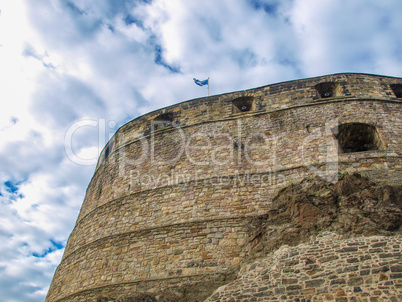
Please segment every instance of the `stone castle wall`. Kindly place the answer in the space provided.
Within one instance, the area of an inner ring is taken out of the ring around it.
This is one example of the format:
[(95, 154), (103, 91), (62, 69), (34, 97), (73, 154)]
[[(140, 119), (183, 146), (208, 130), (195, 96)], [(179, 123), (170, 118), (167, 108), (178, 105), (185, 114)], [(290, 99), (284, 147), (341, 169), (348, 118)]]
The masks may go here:
[[(140, 284), (148, 291), (147, 283), (170, 284), (166, 280), (213, 279), (231, 268), (239, 265), (247, 256), (247, 245), (253, 218), (265, 214), (278, 190), (291, 183), (300, 181), (310, 175), (316, 174), (334, 182), (339, 172), (357, 172), (388, 184), (399, 184), (401, 177), (401, 100), (390, 85), (399, 84), (402, 79), (358, 74), (339, 74), (278, 84), (185, 102), (150, 113), (134, 120), (121, 127), (102, 152), (93, 178), (90, 183), (75, 227), (70, 237), (61, 263), (56, 272), (46, 301), (83, 301), (94, 291), (100, 295), (120, 286), (129, 294)], [(357, 123), (374, 126), (380, 141), (376, 149), (363, 152), (345, 153), (341, 151), (336, 138), (339, 125)], [(329, 96), (320, 95), (321, 83), (336, 85)], [(251, 111), (239, 112), (232, 102), (238, 100), (251, 107)]]
[(355, 238), (344, 240), (337, 238), (336, 234), (327, 233), (319, 236), (309, 243), (301, 244), (295, 247), (283, 246), (271, 256), (244, 266), (239, 273), (240, 278), (218, 289), (206, 302), (219, 301), (304, 301), (308, 302), (327, 301), (337, 301), (341, 302), (356, 301), (389, 301), (396, 302), (402, 300), (402, 272), (401, 237), (385, 237), (379, 236)]

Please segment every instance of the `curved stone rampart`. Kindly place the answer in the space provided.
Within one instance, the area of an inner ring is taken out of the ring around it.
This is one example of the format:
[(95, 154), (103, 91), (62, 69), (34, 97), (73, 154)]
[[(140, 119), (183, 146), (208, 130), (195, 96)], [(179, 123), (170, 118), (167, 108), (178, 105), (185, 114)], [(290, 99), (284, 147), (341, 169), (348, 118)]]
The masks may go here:
[[(185, 102), (155, 111), (135, 119), (120, 128), (101, 153), (95, 174), (89, 185), (76, 225), (68, 241), (62, 261), (56, 272), (46, 301), (62, 301), (73, 297), (77, 301), (84, 301), (86, 295), (96, 289), (99, 295), (121, 285), (134, 291), (141, 282), (166, 282), (166, 278), (193, 279), (198, 275), (217, 276), (240, 264), (246, 256), (246, 245), (253, 217), (264, 215), (279, 189), (294, 182), (298, 182), (310, 175), (317, 175), (335, 183), (340, 172), (356, 172), (390, 184), (399, 184), (401, 177), (401, 147), (402, 143), (401, 100), (393, 91), (392, 85), (400, 84), (402, 79), (360, 74), (339, 74), (283, 83)], [(365, 151), (353, 152), (341, 149), (337, 142), (339, 125), (350, 125), (341, 142), (361, 139), (359, 133), (353, 133), (354, 124), (367, 125), (367, 133), (376, 137), (368, 141), (363, 138), (362, 143)]]

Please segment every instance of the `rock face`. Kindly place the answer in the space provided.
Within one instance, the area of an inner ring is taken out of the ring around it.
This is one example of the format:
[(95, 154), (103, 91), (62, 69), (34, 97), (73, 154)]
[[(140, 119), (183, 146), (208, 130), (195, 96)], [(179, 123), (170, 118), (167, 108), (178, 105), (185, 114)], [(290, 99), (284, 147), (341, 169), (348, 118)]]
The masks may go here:
[[(297, 185), (290, 186), (282, 190), (274, 200), (273, 207), (266, 216), (261, 219), (261, 226), (251, 239), (250, 258), (256, 260), (242, 267), (236, 280), (218, 289), (207, 301), (388, 301), (402, 301), (402, 252), (402, 190), (401, 186), (377, 185), (357, 175), (344, 175), (337, 184), (330, 184), (318, 179), (307, 179)], [(372, 236), (376, 234), (381, 234), (387, 236)]]
[(319, 178), (307, 179), (296, 185), (292, 185), (279, 191), (266, 215), (258, 217), (260, 226), (253, 235), (251, 241), (250, 254), (265, 253), (273, 251), (284, 245), (294, 245), (302, 242), (306, 242), (313, 236), (322, 231), (334, 232), (345, 238), (360, 236), (381, 235), (392, 235), (400, 230), (402, 223), (402, 186), (378, 185), (357, 174), (343, 175), (336, 184), (329, 183)]
[[(101, 153), (95, 173), (88, 187), (81, 210), (49, 289), (46, 302), (67, 301), (204, 301), (219, 287), (233, 280), (241, 266), (256, 257), (264, 257), (285, 245), (305, 244), (323, 232), (333, 232), (345, 239), (370, 235), (393, 236), (400, 226), (400, 190), (402, 166), (401, 156), (402, 136), (401, 91), (402, 79), (364, 74), (337, 74), (277, 84), (188, 101), (155, 111), (135, 119), (120, 128)], [(370, 238), (364, 245), (371, 249)], [(393, 279), (396, 288), (401, 279)], [(305, 289), (306, 283), (302, 282), (297, 285)]]

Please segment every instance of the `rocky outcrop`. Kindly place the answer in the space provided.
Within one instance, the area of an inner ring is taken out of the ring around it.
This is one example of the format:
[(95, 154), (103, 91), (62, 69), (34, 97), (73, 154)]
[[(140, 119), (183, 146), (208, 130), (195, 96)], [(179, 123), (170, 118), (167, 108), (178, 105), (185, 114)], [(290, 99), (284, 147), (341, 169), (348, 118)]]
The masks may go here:
[(366, 236), (375, 235), (390, 235), (400, 231), (402, 223), (402, 186), (379, 185), (357, 174), (350, 175), (346, 174), (335, 184), (328, 183), (318, 177), (314, 179), (306, 179), (300, 183), (289, 186), (281, 190), (273, 200), (272, 207), (267, 214), (258, 218), (260, 226), (254, 233), (250, 241), (250, 255), (258, 255), (273, 251), (284, 245), (294, 245), (308, 241), (310, 237), (324, 231), (336, 232), (346, 238), (362, 235)]
[(319, 179), (307, 179), (298, 184), (283, 189), (274, 199), (273, 206), (268, 215), (260, 217), (260, 226), (250, 238), (250, 261), (242, 267), (236, 280), (220, 288), (206, 301), (210, 302), (215, 301), (402, 301), (402, 256), (401, 252), (402, 242), (401, 232), (402, 218), (402, 190), (400, 186), (378, 185), (357, 174), (342, 176), (338, 184), (331, 184)]

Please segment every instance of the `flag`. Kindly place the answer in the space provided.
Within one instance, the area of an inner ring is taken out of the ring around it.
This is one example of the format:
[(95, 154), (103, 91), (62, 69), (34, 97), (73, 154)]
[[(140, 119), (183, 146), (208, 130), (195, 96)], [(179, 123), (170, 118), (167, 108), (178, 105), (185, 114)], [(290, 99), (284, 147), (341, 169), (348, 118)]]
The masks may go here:
[(193, 79), (195, 83), (196, 84), (200, 86), (208, 85), (209, 83), (209, 79), (208, 79), (201, 81), (197, 79), (193, 78)]

